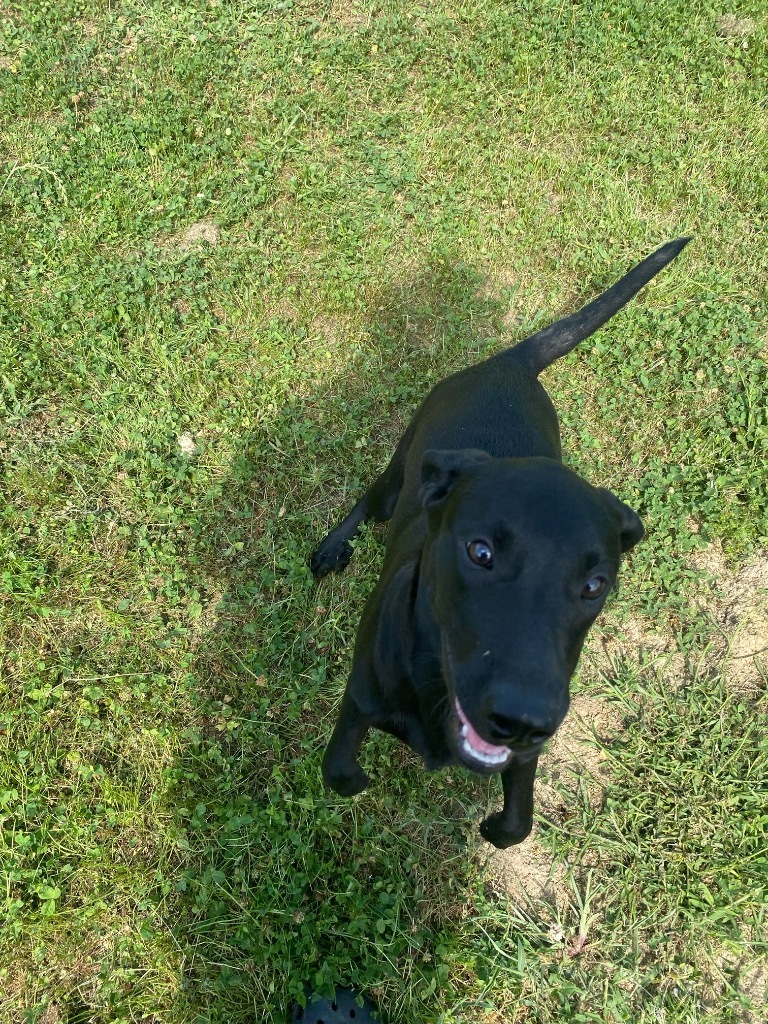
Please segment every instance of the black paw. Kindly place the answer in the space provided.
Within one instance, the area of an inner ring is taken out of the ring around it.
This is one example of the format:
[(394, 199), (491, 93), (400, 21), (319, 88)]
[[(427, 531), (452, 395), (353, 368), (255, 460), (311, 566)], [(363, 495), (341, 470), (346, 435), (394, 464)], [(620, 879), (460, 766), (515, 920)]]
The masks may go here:
[(499, 812), (490, 816), (481, 823), (480, 832), (484, 839), (499, 849), (504, 849), (520, 843), (525, 840), (532, 830), (532, 822), (526, 826), (521, 826), (516, 829), (509, 829), (509, 823), (505, 821), (503, 814)]
[(351, 771), (344, 773), (323, 766), (323, 777), (327, 786), (343, 797), (351, 797), (365, 790), (370, 782), (369, 778), (358, 765)]
[(342, 571), (347, 565), (352, 557), (353, 549), (346, 539), (334, 539), (331, 533), (321, 543), (311, 557), (310, 566), (312, 572), (316, 579), (320, 579), (332, 571)]

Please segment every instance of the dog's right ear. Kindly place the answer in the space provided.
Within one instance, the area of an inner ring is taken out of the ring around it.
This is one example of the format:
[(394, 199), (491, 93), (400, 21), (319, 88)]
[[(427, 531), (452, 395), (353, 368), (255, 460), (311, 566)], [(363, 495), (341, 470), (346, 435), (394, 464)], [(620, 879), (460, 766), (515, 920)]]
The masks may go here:
[(420, 499), (423, 506), (427, 511), (437, 508), (451, 492), (461, 473), (491, 458), (486, 452), (474, 449), (462, 450), (429, 450), (424, 453), (422, 464), (422, 485), (420, 491)]

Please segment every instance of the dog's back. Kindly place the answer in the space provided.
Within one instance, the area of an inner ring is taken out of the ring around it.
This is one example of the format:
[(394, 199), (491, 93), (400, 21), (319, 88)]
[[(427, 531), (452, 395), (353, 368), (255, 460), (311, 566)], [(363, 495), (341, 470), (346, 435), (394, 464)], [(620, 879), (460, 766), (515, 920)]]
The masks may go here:
[(450, 376), (437, 384), (422, 403), (410, 426), (403, 485), (392, 520), (391, 534), (397, 535), (402, 526), (421, 513), (419, 495), (423, 452), (432, 449), (479, 449), (496, 458), (525, 457), (543, 457), (559, 459), (561, 454), (558, 420), (553, 405), (537, 377), (544, 369), (567, 354), (602, 326), (684, 248), (691, 238), (684, 237), (667, 243), (640, 263), (600, 296), (577, 312), (539, 331), (499, 354)]

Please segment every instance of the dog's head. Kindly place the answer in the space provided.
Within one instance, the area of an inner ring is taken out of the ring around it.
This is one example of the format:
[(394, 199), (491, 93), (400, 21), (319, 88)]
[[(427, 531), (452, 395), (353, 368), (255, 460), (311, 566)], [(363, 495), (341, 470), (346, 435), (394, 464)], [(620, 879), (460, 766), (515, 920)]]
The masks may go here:
[(534, 756), (562, 723), (569, 705), (569, 684), (587, 633), (616, 582), (621, 555), (640, 541), (644, 530), (637, 515), (608, 491), (594, 487), (553, 459), (494, 459), (480, 451), (427, 451), (423, 459), (421, 497), (429, 521), (420, 579), (440, 634), (442, 667), (452, 711), (447, 720), (448, 741), (461, 761), (475, 771), (487, 774), (500, 771), (514, 758)]

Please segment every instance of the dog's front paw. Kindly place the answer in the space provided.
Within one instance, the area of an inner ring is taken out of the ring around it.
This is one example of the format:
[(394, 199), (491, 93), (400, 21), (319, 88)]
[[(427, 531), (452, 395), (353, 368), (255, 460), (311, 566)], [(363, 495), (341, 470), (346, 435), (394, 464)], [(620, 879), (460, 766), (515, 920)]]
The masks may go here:
[(498, 812), (490, 816), (481, 823), (480, 832), (484, 839), (499, 849), (504, 849), (520, 843), (525, 840), (531, 831), (532, 823), (512, 829), (502, 813)]
[(316, 579), (320, 579), (332, 571), (342, 571), (348, 564), (352, 556), (353, 550), (349, 542), (345, 539), (336, 539), (330, 533), (321, 543), (311, 557), (310, 566), (312, 572)]
[(353, 769), (346, 772), (323, 766), (323, 777), (327, 786), (343, 797), (350, 797), (362, 792), (366, 789), (370, 781), (367, 775), (357, 764)]

